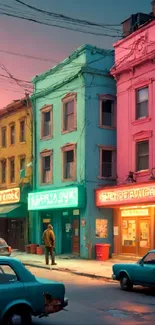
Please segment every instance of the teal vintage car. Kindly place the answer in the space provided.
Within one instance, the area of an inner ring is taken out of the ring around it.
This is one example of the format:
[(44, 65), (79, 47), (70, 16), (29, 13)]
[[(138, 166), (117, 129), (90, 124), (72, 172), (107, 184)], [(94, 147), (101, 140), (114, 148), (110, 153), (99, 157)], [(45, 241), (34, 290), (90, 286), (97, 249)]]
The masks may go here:
[(42, 278), (36, 278), (21, 262), (16, 259), (9, 257), (0, 257), (0, 324), (9, 325), (26, 325), (31, 324), (32, 316), (41, 317), (46, 316), (52, 313), (58, 312), (64, 309), (68, 304), (68, 300), (65, 296), (65, 287), (63, 283), (56, 282), (52, 281)]
[(112, 279), (120, 282), (120, 285), (121, 289), (127, 291), (132, 289), (133, 285), (139, 285), (149, 287), (155, 287), (155, 250), (151, 250), (141, 259), (136, 263), (127, 264), (114, 264), (112, 268), (113, 272), (112, 277)]

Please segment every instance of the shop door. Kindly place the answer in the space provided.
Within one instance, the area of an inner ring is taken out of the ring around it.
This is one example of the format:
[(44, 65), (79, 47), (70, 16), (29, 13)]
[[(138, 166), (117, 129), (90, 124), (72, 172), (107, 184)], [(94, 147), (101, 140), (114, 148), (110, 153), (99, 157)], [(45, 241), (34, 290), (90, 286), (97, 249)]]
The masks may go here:
[(25, 226), (25, 221), (26, 220), (22, 219), (14, 220), (9, 220), (8, 229), (8, 242), (12, 249), (18, 249), (22, 251), (24, 250), (25, 240), (24, 232)]
[(80, 224), (79, 219), (74, 219), (73, 222), (73, 245), (72, 250), (73, 248), (73, 254), (78, 255), (79, 255), (80, 251), (80, 232), (79, 234)]
[(62, 216), (62, 254), (71, 254), (72, 252), (72, 216)]
[(0, 218), (0, 238), (3, 238), (8, 244), (8, 219), (6, 218)]
[(139, 235), (138, 246), (138, 255), (142, 256), (146, 254), (151, 248), (151, 223), (149, 217), (148, 219), (144, 218), (138, 218), (138, 231)]
[(126, 218), (122, 218), (122, 241), (121, 245), (122, 249), (122, 253), (127, 254), (137, 254), (137, 245), (136, 241), (137, 235), (136, 218), (132, 218), (128, 217)]

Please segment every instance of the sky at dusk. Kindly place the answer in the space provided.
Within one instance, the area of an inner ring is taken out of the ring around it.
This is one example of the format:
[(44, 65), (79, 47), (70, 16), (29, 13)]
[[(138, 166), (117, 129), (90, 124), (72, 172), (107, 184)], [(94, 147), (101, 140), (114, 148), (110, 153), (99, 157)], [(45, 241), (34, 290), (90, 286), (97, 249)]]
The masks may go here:
[[(82, 44), (91, 44), (103, 48), (112, 48), (112, 44), (116, 41), (116, 38), (102, 36), (90, 35), (58, 28), (45, 26), (22, 20), (2, 15), (5, 9), (9, 11), (13, 6), (15, 13), (19, 11), (27, 14), (31, 12), (32, 16), (32, 11), (12, 0), (0, 0), (0, 37), (1, 41), (0, 46), (0, 108), (3, 107), (13, 100), (23, 97), (24, 93), (24, 87), (17, 84), (15, 80), (10, 78), (10, 74), (15, 78), (30, 81), (34, 76), (39, 74), (55, 65), (66, 57)], [(74, 18), (78, 18), (105, 24), (119, 24), (133, 13), (140, 12), (151, 13), (151, 0), (97, 0), (93, 1), (87, 0), (39, 0), (22, 0), (27, 4), (35, 6), (42, 9), (70, 16)], [(42, 58), (49, 59), (49, 62), (25, 58), (14, 55), (3, 53), (3, 51), (14, 52)], [(34, 13), (35, 17), (40, 14)], [(1, 76), (5, 74), (6, 78)], [(109, 32), (105, 30), (106, 34)]]

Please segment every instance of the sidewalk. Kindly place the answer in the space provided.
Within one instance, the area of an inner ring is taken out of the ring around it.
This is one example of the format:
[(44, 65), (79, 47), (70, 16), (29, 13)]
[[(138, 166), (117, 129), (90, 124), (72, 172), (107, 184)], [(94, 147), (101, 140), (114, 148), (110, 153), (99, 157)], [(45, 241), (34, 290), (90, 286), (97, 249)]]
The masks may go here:
[[(116, 263), (122, 263), (124, 262), (122, 260), (110, 259), (107, 261), (102, 262), (100, 261), (90, 260), (86, 260), (73, 257), (57, 256), (56, 257), (57, 266), (52, 266), (52, 269), (55, 270), (59, 271), (66, 272), (83, 276), (99, 278), (108, 279), (110, 280), (112, 275), (112, 265)], [(45, 260), (44, 255), (27, 254), (23, 252), (15, 251), (12, 253), (12, 257), (14, 257), (20, 260), (23, 264), (27, 266), (32, 266), (47, 269), (51, 266), (46, 266), (45, 264)], [(126, 263), (133, 263), (133, 261), (124, 261)]]

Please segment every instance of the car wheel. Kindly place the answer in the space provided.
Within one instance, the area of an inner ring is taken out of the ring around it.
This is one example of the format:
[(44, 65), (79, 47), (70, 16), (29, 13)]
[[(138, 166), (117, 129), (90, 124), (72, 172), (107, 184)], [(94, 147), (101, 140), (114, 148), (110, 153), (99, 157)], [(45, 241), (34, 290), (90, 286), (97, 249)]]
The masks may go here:
[(13, 309), (8, 312), (4, 318), (2, 324), (9, 325), (31, 325), (32, 323), (32, 319), (31, 314), (28, 309), (24, 308), (25, 309)]
[(121, 289), (125, 291), (129, 291), (132, 290), (133, 285), (132, 284), (129, 278), (126, 274), (122, 274), (124, 275), (121, 275), (120, 281), (120, 285)]

